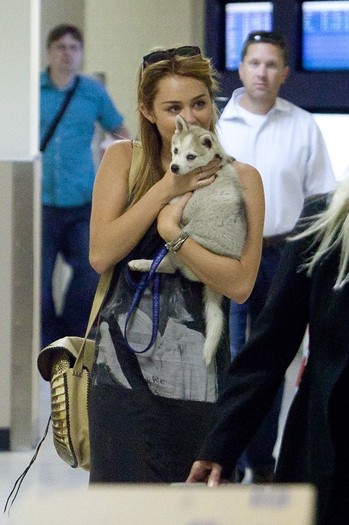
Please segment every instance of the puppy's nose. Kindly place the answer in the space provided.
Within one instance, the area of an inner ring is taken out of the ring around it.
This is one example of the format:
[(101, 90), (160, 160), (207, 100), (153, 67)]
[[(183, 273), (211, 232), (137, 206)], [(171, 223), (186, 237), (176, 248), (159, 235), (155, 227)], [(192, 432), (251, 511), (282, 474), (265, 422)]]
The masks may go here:
[(172, 172), (176, 174), (178, 173), (180, 168), (179, 165), (175, 164), (171, 164), (171, 166), (170, 167)]

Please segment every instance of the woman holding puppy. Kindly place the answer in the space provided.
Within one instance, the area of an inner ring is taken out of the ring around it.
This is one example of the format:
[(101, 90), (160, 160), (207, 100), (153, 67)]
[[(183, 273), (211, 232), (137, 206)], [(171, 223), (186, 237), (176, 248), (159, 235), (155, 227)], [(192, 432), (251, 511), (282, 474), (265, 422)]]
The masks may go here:
[[(119, 141), (111, 145), (105, 154), (95, 181), (91, 221), (90, 262), (97, 272), (102, 273), (113, 267), (114, 272), (109, 292), (100, 314), (96, 340), (96, 353), (90, 395), (91, 482), (173, 482), (184, 481), (190, 466), (200, 448), (202, 436), (210, 429), (221, 379), (229, 362), (228, 330), (223, 336), (214, 361), (207, 367), (203, 358), (204, 333), (205, 329), (202, 292), (203, 283), (238, 302), (245, 301), (253, 287), (260, 260), (264, 214), (264, 197), (259, 173), (250, 166), (234, 161), (244, 192), (248, 224), (247, 240), (241, 260), (220, 256), (208, 251), (191, 239), (181, 236), (180, 220), (184, 206), (194, 191), (212, 183), (219, 164), (219, 159), (180, 177), (170, 171), (171, 141), (175, 128), (175, 117), (179, 113), (189, 122), (214, 131), (216, 120), (214, 100), (217, 89), (215, 74), (209, 60), (203, 57), (198, 47), (186, 46), (174, 49), (153, 51), (143, 58), (138, 80), (138, 107), (141, 144), (128, 141)], [(201, 282), (188, 281), (181, 273), (162, 274), (158, 292), (152, 282), (144, 291), (135, 310), (132, 305), (141, 275), (128, 269), (129, 259), (152, 258), (165, 243), (171, 243), (180, 258), (194, 272)], [(169, 202), (175, 197), (179, 197), (174, 204)]]

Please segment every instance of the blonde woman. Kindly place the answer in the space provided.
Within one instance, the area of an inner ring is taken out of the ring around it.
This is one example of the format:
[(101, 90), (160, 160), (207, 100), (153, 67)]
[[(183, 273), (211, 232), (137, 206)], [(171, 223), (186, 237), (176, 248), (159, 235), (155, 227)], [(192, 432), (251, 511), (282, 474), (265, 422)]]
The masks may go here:
[[(111, 145), (105, 153), (94, 187), (91, 223), (90, 262), (98, 273), (115, 268), (109, 293), (101, 312), (97, 331), (95, 364), (93, 369), (90, 397), (91, 482), (183, 482), (200, 447), (202, 438), (211, 427), (221, 380), (229, 359), (228, 330), (224, 335), (214, 361), (207, 367), (203, 359), (204, 319), (202, 291), (203, 283), (241, 303), (249, 296), (254, 284), (260, 260), (264, 214), (264, 197), (259, 173), (252, 167), (238, 162), (234, 163), (243, 187), (248, 219), (248, 235), (242, 258), (238, 260), (213, 254), (196, 243), (193, 239), (182, 236), (179, 224), (183, 209), (192, 191), (212, 183), (220, 160), (212, 161), (201, 170), (195, 170), (180, 178), (170, 171), (171, 141), (175, 128), (175, 116), (180, 114), (190, 123), (214, 130), (216, 119), (214, 100), (218, 88), (215, 73), (209, 61), (196, 46), (183, 46), (178, 48), (153, 51), (143, 58), (138, 80), (138, 107), (141, 144), (123, 141)], [(135, 309), (132, 305), (141, 275), (129, 270), (127, 264), (130, 258), (153, 258), (166, 241), (175, 247), (178, 255), (202, 282), (191, 282), (179, 273), (162, 275), (158, 293), (151, 284), (143, 292)], [(174, 203), (169, 204), (174, 197), (181, 197)]]
[[(250, 340), (231, 367), (226, 387), (219, 403), (221, 414), (214, 429), (209, 435), (199, 455), (200, 460), (194, 463), (188, 481), (205, 481), (211, 485), (219, 484), (224, 478), (229, 477), (241, 452), (249, 441), (270, 406), (287, 368), (297, 352), (308, 324), (309, 328), (309, 358), (298, 390), (288, 415), (275, 476), (276, 482), (313, 483), (318, 490), (319, 525), (337, 525), (349, 522), (349, 328), (349, 179), (345, 179), (333, 194), (311, 198), (305, 208), (304, 217), (299, 224), (303, 227), (308, 223), (308, 228), (287, 243), (280, 267), (273, 284), (271, 297), (255, 326)], [(326, 211), (314, 216), (324, 206)]]

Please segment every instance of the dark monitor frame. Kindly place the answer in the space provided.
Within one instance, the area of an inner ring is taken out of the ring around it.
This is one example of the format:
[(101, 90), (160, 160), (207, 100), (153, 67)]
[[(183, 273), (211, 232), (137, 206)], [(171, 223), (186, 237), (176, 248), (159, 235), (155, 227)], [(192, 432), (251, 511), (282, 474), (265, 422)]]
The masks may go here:
[[(312, 112), (335, 113), (349, 113), (349, 91), (346, 87), (349, 81), (349, 71), (332, 72), (322, 71), (303, 71), (301, 67), (302, 40), (301, 7), (302, 0), (273, 0), (273, 28), (283, 33), (287, 41), (290, 52), (290, 64), (291, 72), (289, 77), (283, 86), (280, 94), (292, 102)], [(224, 53), (225, 37), (224, 31), (225, 15), (225, 4), (233, 0), (206, 0), (205, 11), (205, 53), (212, 58), (213, 63), (219, 73), (221, 89), (220, 96), (229, 97), (234, 89), (241, 86), (237, 71), (226, 71), (224, 67), (225, 61)]]

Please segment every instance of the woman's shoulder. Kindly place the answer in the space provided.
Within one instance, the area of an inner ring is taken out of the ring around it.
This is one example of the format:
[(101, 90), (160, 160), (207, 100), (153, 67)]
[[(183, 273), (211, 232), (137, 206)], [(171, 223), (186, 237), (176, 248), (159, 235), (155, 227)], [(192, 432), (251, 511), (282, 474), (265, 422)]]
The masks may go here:
[(98, 180), (103, 179), (113, 181), (116, 179), (120, 181), (124, 180), (126, 185), (128, 179), (133, 157), (133, 152), (132, 141), (128, 140), (120, 140), (114, 142), (108, 146), (103, 155), (101, 163), (98, 170), (97, 177)]
[(234, 162), (234, 166), (236, 170), (239, 177), (241, 183), (244, 188), (247, 188), (251, 186), (259, 186), (263, 188), (262, 180), (259, 172), (256, 168), (249, 164), (238, 161), (235, 158)]
[(133, 145), (134, 141), (127, 139), (123, 139), (121, 140), (117, 140), (113, 142), (106, 148), (105, 155), (112, 156), (124, 155), (128, 155), (128, 156), (132, 155)]
[(251, 165), (237, 161), (234, 162), (234, 163), (243, 192), (245, 201), (253, 212), (256, 216), (258, 221), (263, 225), (265, 210), (265, 201), (263, 183), (259, 171)]
[(238, 171), (239, 175), (245, 176), (249, 176), (260, 177), (260, 175), (257, 169), (251, 165), (237, 160), (238, 159), (234, 159), (234, 166), (237, 171)]
[(123, 140), (119, 140), (112, 143), (108, 146), (103, 156), (102, 163), (106, 166), (110, 164), (114, 166), (117, 166), (128, 171), (130, 167), (133, 160), (135, 149), (140, 150), (140, 147), (136, 141), (125, 139)]

